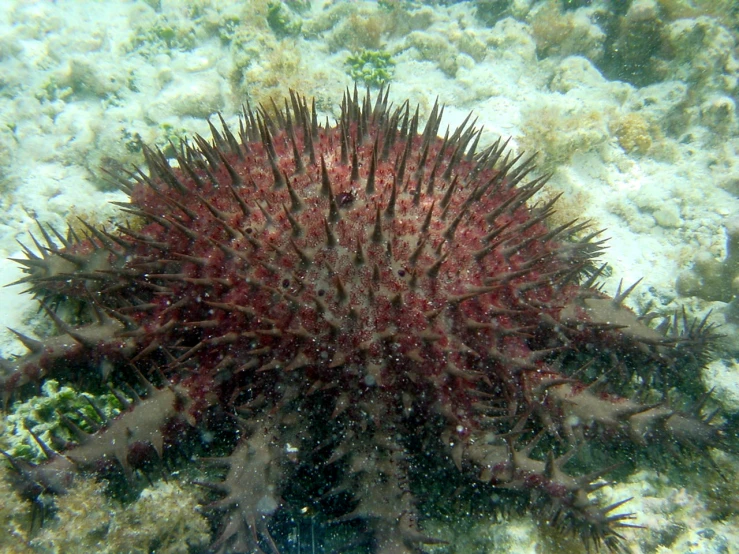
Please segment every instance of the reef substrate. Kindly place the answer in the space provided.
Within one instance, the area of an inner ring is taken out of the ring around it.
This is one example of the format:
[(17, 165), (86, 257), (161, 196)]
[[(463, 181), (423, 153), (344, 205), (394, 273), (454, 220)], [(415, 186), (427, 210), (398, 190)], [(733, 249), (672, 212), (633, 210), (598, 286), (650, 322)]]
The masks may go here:
[[(279, 552), (287, 542), (286, 529), (305, 514), (347, 540), (324, 550), (404, 554), (441, 541), (423, 533), (422, 517), (463, 502), (481, 512), (523, 510), (581, 537), (589, 547), (617, 550), (631, 517), (623, 502), (602, 507), (593, 496), (614, 463), (627, 461), (631, 452), (668, 446), (724, 447), (721, 430), (704, 414), (698, 372), (709, 354), (714, 334), (709, 325), (673, 317), (654, 328), (623, 305), (629, 289), (608, 298), (599, 288), (595, 259), (604, 241), (582, 221), (548, 227), (556, 200), (533, 202), (547, 177), (533, 178), (533, 158), (512, 157), (503, 141), (479, 150), (481, 131), (468, 121), (438, 137), (444, 109), (436, 104), (421, 130), (418, 108), (388, 106), (388, 91), (362, 97), (355, 92), (344, 95), (339, 122), (319, 124), (315, 105), (295, 93), (278, 105), (246, 109), (237, 131), (212, 126), (212, 142), (199, 137), (180, 146), (173, 162), (161, 152), (145, 149), (149, 172), (132, 171), (119, 182), (131, 199), (120, 207), (132, 221), (112, 232), (90, 225), (64, 233), (42, 225), (34, 248), (25, 248), (24, 283), (60, 332), (42, 341), (18, 334), (30, 353), (0, 364), (5, 403), (29, 396), (50, 378), (98, 393), (112, 389), (124, 410), (115, 418), (86, 418), (87, 432), (65, 417), (75, 440), (38, 441), (49, 460), (36, 464), (8, 455), (19, 491), (33, 501), (65, 493), (73, 482), (92, 472), (130, 486), (138, 474), (157, 475), (161, 466), (207, 464), (222, 468), (221, 477), (200, 482), (214, 494), (204, 509), (213, 516), (213, 552)], [(583, 450), (606, 465), (583, 461)]]

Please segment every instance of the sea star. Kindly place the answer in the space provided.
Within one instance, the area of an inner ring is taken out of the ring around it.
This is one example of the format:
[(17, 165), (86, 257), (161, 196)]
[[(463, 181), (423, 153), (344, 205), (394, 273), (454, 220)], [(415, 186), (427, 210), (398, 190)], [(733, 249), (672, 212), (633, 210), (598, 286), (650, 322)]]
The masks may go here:
[[(280, 516), (304, 508), (333, 521), (360, 521), (371, 552), (386, 554), (419, 552), (422, 544), (437, 542), (419, 529), (418, 512), (440, 475), (446, 480), (438, 497), (446, 502), (457, 489), (481, 502), (503, 488), (557, 526), (579, 533), (587, 543), (617, 549), (629, 516), (616, 505), (601, 507), (590, 496), (603, 472), (570, 475), (563, 468), (577, 448), (589, 442), (601, 447), (606, 440), (722, 446), (721, 431), (695, 410), (683, 413), (663, 402), (647, 405), (586, 386), (608, 372), (645, 388), (691, 387), (710, 346), (712, 331), (704, 322), (690, 327), (675, 319), (670, 336), (650, 327), (621, 304), (629, 290), (610, 298), (598, 290), (593, 260), (603, 245), (583, 222), (546, 227), (555, 201), (528, 205), (547, 177), (531, 178), (532, 158), (512, 157), (501, 140), (478, 152), (481, 130), (466, 120), (456, 131), (437, 137), (444, 109), (436, 104), (419, 134), (419, 108), (389, 108), (387, 91), (361, 97), (346, 93), (337, 125), (319, 125), (315, 105), (294, 93), (284, 105), (245, 110), (238, 132), (212, 127), (213, 142), (198, 137), (180, 148), (174, 165), (160, 151), (145, 150), (149, 173), (137, 170), (120, 183), (131, 199), (120, 207), (138, 221), (113, 233), (87, 224), (85, 233), (46, 231), (20, 262), (27, 275), (23, 278), (61, 332), (42, 342), (19, 334), (30, 354), (1, 364), (6, 401), (49, 378), (84, 383), (93, 391), (111, 382), (124, 403), (133, 386), (143, 396), (112, 421), (101, 418), (99, 429), (55, 450), (39, 440), (50, 460), (37, 466), (9, 456), (27, 497), (64, 493), (82, 469), (119, 466), (128, 479), (180, 446), (205, 455), (226, 451), (216, 462), (228, 469), (222, 482), (203, 483), (222, 495), (208, 507), (223, 514), (211, 548), (219, 552), (278, 552)], [(68, 323), (53, 307), (74, 304), (79, 320)]]

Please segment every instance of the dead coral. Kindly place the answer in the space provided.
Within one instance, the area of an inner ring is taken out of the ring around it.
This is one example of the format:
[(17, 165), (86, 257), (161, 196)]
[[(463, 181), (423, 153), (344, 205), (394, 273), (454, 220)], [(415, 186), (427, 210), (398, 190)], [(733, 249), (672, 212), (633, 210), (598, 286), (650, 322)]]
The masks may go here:
[(442, 71), (452, 78), (456, 73), (458, 68), (457, 51), (445, 36), (438, 34), (412, 32), (406, 39), (404, 46), (405, 49), (414, 49), (419, 59), (427, 61), (435, 62)]
[(736, 128), (736, 111), (737, 109), (735, 100), (729, 96), (716, 96), (706, 100), (700, 107), (700, 120), (703, 125), (707, 127), (714, 133), (720, 137), (725, 137), (731, 134)]
[(631, 4), (627, 13), (613, 22), (612, 30), (609, 34), (604, 58), (601, 68), (608, 78), (626, 81), (637, 86), (644, 86), (662, 80), (666, 74), (661, 56), (664, 49), (664, 23), (660, 9), (655, 0), (635, 0)]
[(531, 33), (535, 40), (539, 57), (582, 55), (593, 61), (599, 61), (602, 57), (605, 38), (605, 34), (585, 16), (574, 12), (561, 10), (557, 3), (545, 3), (530, 15)]
[[(6, 470), (4, 466), (0, 466), (0, 528), (4, 530), (0, 534), (0, 551), (7, 554), (27, 554), (33, 551), (27, 546), (28, 532), (31, 525), (30, 516), (32, 512), (31, 503), (22, 499), (11, 486), (6, 478)], [(4, 434), (3, 422), (0, 422), (0, 429)]]
[(679, 294), (686, 296), (696, 296), (708, 301), (730, 302), (739, 295), (739, 217), (735, 217), (724, 222), (726, 233), (726, 254), (723, 260), (716, 259), (710, 252), (702, 251), (695, 257), (692, 268), (681, 273), (678, 277), (676, 285)]
[(609, 136), (606, 118), (601, 111), (593, 110), (574, 109), (555, 103), (543, 103), (522, 113), (521, 127), (524, 131), (524, 136), (518, 141), (523, 150), (539, 152), (538, 163), (543, 172), (548, 172), (569, 161), (575, 153), (585, 153), (593, 150), (608, 140)]
[(629, 113), (618, 119), (613, 123), (609, 127), (616, 137), (620, 146), (628, 153), (645, 154), (651, 148), (655, 131), (645, 117), (637, 113)]
[[(195, 509), (198, 503), (194, 494), (182, 488), (179, 484), (159, 482), (143, 492), (137, 501), (127, 506), (119, 505), (105, 495), (104, 485), (92, 480), (80, 480), (79, 484), (67, 495), (59, 497), (56, 502), (58, 510), (52, 525), (45, 526), (39, 535), (31, 541), (35, 551), (44, 553), (95, 552), (102, 554), (117, 554), (123, 552), (134, 554), (147, 554), (151, 552), (162, 554), (187, 554), (192, 548), (205, 547), (209, 542), (209, 527), (205, 518), (197, 514)], [(166, 513), (166, 518), (154, 517), (159, 513)]]
[(345, 50), (353, 52), (364, 50), (377, 50), (384, 46), (387, 40), (393, 37), (404, 37), (412, 31), (426, 29), (432, 24), (436, 13), (428, 7), (413, 7), (398, 3), (392, 5), (384, 4), (380, 6), (367, 2), (365, 3), (338, 3), (305, 22), (304, 29), (307, 37), (323, 36), (330, 52)]
[(661, 7), (665, 12), (668, 18), (672, 20), (694, 17), (705, 15), (721, 19), (727, 22), (739, 23), (739, 10), (735, 0), (658, 0)]
[(727, 28), (713, 18), (703, 16), (693, 19), (683, 19), (673, 22), (665, 28), (664, 42), (671, 52), (671, 58), (666, 67), (671, 78), (686, 82), (691, 89), (707, 97), (715, 94), (734, 96), (739, 86), (739, 60), (737, 52), (737, 40)]

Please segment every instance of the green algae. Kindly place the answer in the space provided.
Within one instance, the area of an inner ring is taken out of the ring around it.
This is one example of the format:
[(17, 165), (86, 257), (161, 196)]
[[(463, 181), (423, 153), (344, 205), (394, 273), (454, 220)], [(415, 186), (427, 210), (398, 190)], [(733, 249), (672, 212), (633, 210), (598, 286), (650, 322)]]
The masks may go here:
[(41, 394), (25, 401), (14, 403), (5, 420), (2, 448), (12, 456), (33, 462), (45, 461), (46, 457), (33, 436), (34, 434), (47, 444), (53, 445), (60, 440), (72, 441), (75, 437), (64, 420), (68, 419), (85, 432), (91, 432), (95, 430), (92, 423), (100, 421), (98, 410), (108, 418), (115, 417), (123, 408), (113, 393), (106, 393), (96, 396), (85, 392), (81, 392), (68, 385), (61, 386), (56, 380), (48, 380), (41, 386)]
[(394, 74), (394, 70), (395, 62), (388, 52), (380, 50), (365, 50), (359, 53), (350, 55), (346, 61), (347, 71), (354, 81), (359, 82), (371, 87), (379, 87), (385, 85), (391, 81)]

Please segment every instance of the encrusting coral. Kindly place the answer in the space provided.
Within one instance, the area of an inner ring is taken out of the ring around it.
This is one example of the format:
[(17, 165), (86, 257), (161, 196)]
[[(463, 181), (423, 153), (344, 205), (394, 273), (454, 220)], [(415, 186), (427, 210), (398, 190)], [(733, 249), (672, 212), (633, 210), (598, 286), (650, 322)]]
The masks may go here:
[[(323, 551), (411, 554), (441, 540), (423, 533), (421, 515), (464, 500), (486, 511), (530, 510), (559, 529), (580, 536), (588, 546), (617, 550), (630, 516), (622, 501), (602, 507), (593, 496), (611, 468), (575, 455), (584, 451), (628, 463), (624, 448), (727, 448), (721, 429), (702, 412), (707, 399), (696, 376), (711, 350), (711, 326), (671, 317), (655, 328), (622, 305), (631, 288), (609, 297), (599, 290), (594, 260), (603, 245), (598, 232), (574, 220), (549, 229), (546, 224), (556, 201), (530, 202), (547, 178), (532, 178), (532, 158), (512, 157), (502, 140), (479, 150), (481, 131), (468, 121), (438, 138), (444, 109), (436, 104), (421, 131), (419, 108), (389, 106), (387, 90), (361, 98), (355, 91), (344, 96), (339, 122), (320, 124), (315, 105), (294, 93), (282, 103), (246, 111), (237, 131), (212, 127), (212, 143), (199, 136), (179, 148), (174, 166), (160, 152), (144, 148), (149, 171), (134, 170), (119, 184), (131, 197), (120, 208), (143, 223), (110, 231), (94, 227), (66, 234), (44, 226), (22, 260), (25, 283), (60, 333), (41, 341), (19, 334), (29, 354), (0, 363), (0, 382), (6, 403), (28, 397), (43, 382), (82, 383), (95, 395), (110, 389), (123, 407), (119, 415), (109, 418), (92, 400), (87, 432), (65, 418), (74, 440), (34, 438), (48, 459), (37, 464), (7, 454), (19, 493), (36, 503), (69, 493), (88, 472), (108, 478), (113, 488), (134, 489), (137, 472), (156, 479), (164, 466), (191, 468), (193, 456), (224, 473), (195, 480), (214, 494), (202, 509), (214, 518), (211, 551), (249, 553), (285, 551), (289, 525), (308, 512), (320, 525)], [(74, 320), (58, 307), (73, 304)]]

